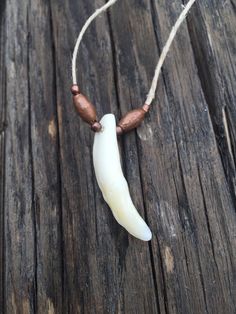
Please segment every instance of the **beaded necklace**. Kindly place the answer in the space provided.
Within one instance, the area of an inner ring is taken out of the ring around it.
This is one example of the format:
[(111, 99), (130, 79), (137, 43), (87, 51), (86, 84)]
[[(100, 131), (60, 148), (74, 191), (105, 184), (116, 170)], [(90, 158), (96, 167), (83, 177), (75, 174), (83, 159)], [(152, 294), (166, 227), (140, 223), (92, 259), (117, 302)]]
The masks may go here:
[(130, 111), (123, 116), (119, 121), (117, 125), (113, 114), (106, 114), (99, 122), (94, 105), (81, 93), (77, 82), (76, 67), (78, 53), (81, 42), (86, 31), (89, 26), (95, 18), (118, 1), (116, 0), (110, 0), (104, 5), (95, 11), (87, 20), (82, 28), (75, 45), (72, 62), (72, 74), (73, 84), (71, 88), (71, 92), (73, 96), (74, 105), (82, 120), (90, 125), (95, 134), (93, 149), (93, 160), (97, 181), (106, 202), (111, 209), (116, 220), (132, 235), (144, 241), (148, 241), (152, 239), (152, 234), (149, 228), (138, 213), (131, 199), (127, 183), (123, 175), (120, 163), (119, 151), (117, 141), (117, 136), (128, 132), (136, 128), (141, 124), (150, 108), (150, 106), (154, 98), (160, 73), (168, 52), (178, 30), (190, 9), (196, 0), (190, 0), (184, 8), (171, 31), (167, 41), (163, 49), (156, 67), (150, 89), (147, 98), (142, 107)]

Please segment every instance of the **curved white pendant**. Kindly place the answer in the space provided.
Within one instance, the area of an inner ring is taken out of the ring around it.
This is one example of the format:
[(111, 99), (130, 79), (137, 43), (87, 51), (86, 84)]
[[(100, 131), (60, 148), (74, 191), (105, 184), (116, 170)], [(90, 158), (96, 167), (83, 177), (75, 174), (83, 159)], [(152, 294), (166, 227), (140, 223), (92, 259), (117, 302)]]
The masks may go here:
[(127, 182), (123, 175), (123, 174), (120, 162), (120, 158), (117, 140), (115, 118), (113, 114), (106, 114), (101, 120), (100, 122), (103, 128), (102, 131), (95, 134), (93, 150), (93, 160), (97, 181), (106, 202), (110, 207), (117, 222), (121, 225), (131, 234), (140, 240), (147, 241), (151, 240), (152, 234), (149, 228), (137, 211), (131, 199)]

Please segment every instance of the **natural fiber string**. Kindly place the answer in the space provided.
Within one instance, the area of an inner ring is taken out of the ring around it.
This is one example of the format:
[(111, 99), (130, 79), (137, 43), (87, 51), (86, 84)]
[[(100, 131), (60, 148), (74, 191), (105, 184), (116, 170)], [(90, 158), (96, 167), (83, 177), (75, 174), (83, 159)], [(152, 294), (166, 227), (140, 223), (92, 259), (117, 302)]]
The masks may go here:
[(174, 26), (171, 31), (168, 39), (163, 49), (156, 67), (155, 72), (150, 90), (149, 92), (145, 104), (150, 105), (154, 99), (158, 81), (160, 74), (161, 69), (166, 58), (168, 52), (177, 32), (180, 26), (181, 25), (190, 9), (196, 0), (190, 0), (187, 4), (177, 20)]
[[(174, 26), (171, 31), (168, 39), (164, 47), (159, 59), (152, 82), (145, 104), (150, 105), (154, 99), (158, 81), (160, 75), (161, 69), (165, 60), (171, 45), (173, 41), (180, 26), (181, 25), (190, 9), (196, 0), (190, 0), (187, 4), (177, 20)], [(72, 63), (72, 74), (73, 84), (77, 85), (76, 65), (77, 57), (79, 48), (84, 35), (87, 29), (92, 22), (95, 18), (114, 4), (118, 0), (110, 0), (104, 5), (98, 9), (88, 18), (81, 31), (76, 42), (73, 54)]]
[(73, 84), (77, 84), (76, 65), (77, 57), (79, 48), (84, 35), (87, 29), (94, 19), (103, 12), (105, 11), (114, 4), (117, 0), (109, 0), (107, 3), (100, 8), (98, 9), (88, 18), (81, 31), (76, 42), (73, 54), (72, 63), (72, 74)]

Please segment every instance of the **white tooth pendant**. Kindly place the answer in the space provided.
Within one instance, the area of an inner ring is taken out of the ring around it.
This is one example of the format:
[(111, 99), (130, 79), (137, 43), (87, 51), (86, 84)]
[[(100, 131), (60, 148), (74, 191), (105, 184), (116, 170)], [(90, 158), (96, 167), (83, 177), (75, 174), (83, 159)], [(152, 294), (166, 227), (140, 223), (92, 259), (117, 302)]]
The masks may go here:
[(93, 152), (93, 160), (97, 181), (106, 202), (111, 209), (114, 216), (118, 223), (124, 227), (129, 233), (140, 240), (147, 241), (151, 240), (152, 234), (149, 228), (137, 211), (131, 199), (127, 182), (123, 175), (120, 160), (116, 131), (116, 124), (114, 114), (106, 114), (101, 120), (100, 122), (103, 128), (101, 132), (95, 133)]

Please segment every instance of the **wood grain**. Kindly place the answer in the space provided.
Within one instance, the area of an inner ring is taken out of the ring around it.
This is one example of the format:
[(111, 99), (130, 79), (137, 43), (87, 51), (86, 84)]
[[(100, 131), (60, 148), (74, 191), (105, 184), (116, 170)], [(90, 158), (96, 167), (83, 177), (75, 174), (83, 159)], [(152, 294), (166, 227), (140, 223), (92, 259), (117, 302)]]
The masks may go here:
[[(86, 19), (105, 0), (49, 0), (9, 0), (0, 4), (0, 262), (0, 313), (81, 314), (105, 313), (228, 314), (236, 313), (236, 163), (236, 1), (198, 0), (178, 34), (164, 65), (155, 100), (146, 120), (139, 129), (124, 136), (119, 141), (123, 166), (133, 200), (153, 231), (153, 241), (144, 243), (129, 236), (116, 222), (102, 198), (96, 182), (92, 165), (92, 151), (93, 135), (88, 126), (80, 120), (73, 107), (70, 93), (71, 77), (71, 56), (76, 37)], [(172, 27), (182, 9), (182, 1), (125, 0), (117, 2), (111, 10), (94, 21), (84, 38), (79, 56), (78, 75), (81, 89), (96, 106), (99, 116), (109, 112), (114, 113), (118, 119), (129, 110), (142, 105), (148, 91), (158, 57)]]

